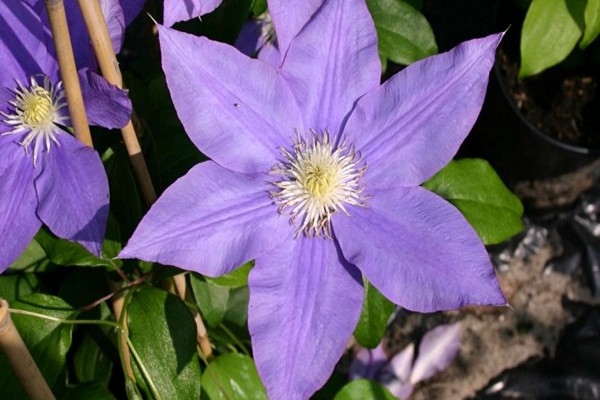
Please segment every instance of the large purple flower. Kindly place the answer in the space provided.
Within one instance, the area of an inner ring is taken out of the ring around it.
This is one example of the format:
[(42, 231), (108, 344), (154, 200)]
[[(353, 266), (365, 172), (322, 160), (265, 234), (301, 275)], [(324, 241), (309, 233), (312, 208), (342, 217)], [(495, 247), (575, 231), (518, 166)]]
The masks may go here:
[[(108, 212), (108, 182), (100, 158), (96, 152), (77, 141), (67, 130), (70, 123), (53, 47), (48, 47), (48, 30), (41, 22), (40, 16), (32, 7), (20, 0), (5, 0), (0, 3), (0, 59), (4, 60), (0, 79), (0, 183), (0, 234), (3, 238), (0, 253), (0, 272), (4, 271), (20, 254), (43, 223), (57, 236), (78, 242), (94, 254), (99, 255), (105, 231)], [(122, 127), (128, 120), (132, 108), (126, 93), (109, 84), (101, 77), (84, 68), (79, 74), (87, 112), (90, 123), (110, 128)]]
[(249, 323), (256, 365), (271, 399), (307, 398), (327, 381), (359, 319), (363, 299), (362, 274), (390, 299), (406, 309), (425, 312), (455, 308), (470, 304), (506, 305), (484, 246), (458, 210), (441, 198), (419, 186), (450, 161), (477, 118), (485, 94), (489, 72), (501, 34), (466, 42), (449, 52), (413, 64), (380, 86), (380, 68), (375, 27), (363, 0), (327, 0), (291, 42), (280, 70), (247, 57), (229, 46), (159, 26), (164, 70), (175, 106), (190, 138), (212, 160), (197, 165), (166, 191), (141, 222), (121, 255), (174, 265), (213, 277), (228, 273), (248, 260), (256, 259), (249, 277), (250, 298)]

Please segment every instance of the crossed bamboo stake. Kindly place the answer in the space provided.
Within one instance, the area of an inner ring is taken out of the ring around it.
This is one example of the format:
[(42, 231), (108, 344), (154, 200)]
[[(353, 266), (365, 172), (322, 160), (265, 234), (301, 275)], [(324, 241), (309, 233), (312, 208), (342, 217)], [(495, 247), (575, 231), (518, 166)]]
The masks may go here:
[[(69, 112), (73, 126), (75, 137), (87, 146), (93, 147), (89, 126), (82, 95), (64, 8), (63, 0), (44, 0), (47, 10)], [(6, 301), (0, 299), (0, 348), (7, 357), (27, 393), (32, 400), (55, 399), (11, 320)], [(97, 0), (78, 0), (81, 11), (103, 76), (110, 83), (120, 88), (123, 87), (122, 77), (112, 45), (104, 16)], [(143, 197), (148, 207), (156, 201), (156, 195), (133, 124), (130, 119), (121, 130), (122, 136)], [(112, 306), (115, 320), (123, 322), (124, 332), (128, 333), (124, 308), (125, 296), (119, 285), (111, 281), (111, 288), (115, 293)], [(199, 313), (193, 311), (197, 332), (197, 342), (204, 356), (209, 359), (212, 355), (212, 349), (205, 326)], [(126, 339), (121, 334), (119, 345), (121, 349), (123, 367), (129, 379), (135, 381)], [(183, 301), (191, 299), (184, 273), (172, 277), (176, 292)]]

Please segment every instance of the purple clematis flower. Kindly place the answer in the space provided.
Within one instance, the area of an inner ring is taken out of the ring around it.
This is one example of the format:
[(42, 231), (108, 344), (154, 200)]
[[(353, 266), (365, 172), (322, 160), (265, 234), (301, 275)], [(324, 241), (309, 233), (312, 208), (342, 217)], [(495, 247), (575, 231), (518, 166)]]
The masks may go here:
[[(0, 254), (0, 272), (4, 271), (20, 254), (43, 223), (57, 236), (80, 243), (92, 253), (99, 255), (105, 231), (108, 212), (108, 183), (101, 160), (95, 151), (77, 141), (67, 130), (70, 123), (53, 47), (47, 47), (48, 32), (34, 9), (21, 0), (4, 0), (0, 5), (0, 56), (3, 61), (3, 70), (0, 77), (0, 178), (0, 233), (3, 238)], [(127, 123), (132, 108), (126, 92), (118, 89), (87, 69), (82, 69), (79, 74), (89, 123), (110, 128), (118, 128)]]
[(449, 52), (414, 63), (380, 86), (380, 68), (375, 27), (363, 0), (327, 0), (293, 39), (280, 69), (249, 58), (230, 46), (158, 26), (163, 66), (174, 104), (190, 138), (212, 161), (201, 163), (167, 189), (141, 222), (120, 256), (174, 265), (212, 277), (228, 273), (248, 260), (256, 259), (249, 276), (250, 299), (248, 321), (257, 368), (271, 399), (306, 399), (327, 381), (359, 319), (363, 298), (361, 273), (392, 301), (407, 309), (424, 312), (456, 308), (469, 304), (506, 305), (487, 253), (475, 232), (458, 210), (441, 198), (419, 186), (449, 162), (475, 122), (483, 101), (500, 34), (466, 42)]

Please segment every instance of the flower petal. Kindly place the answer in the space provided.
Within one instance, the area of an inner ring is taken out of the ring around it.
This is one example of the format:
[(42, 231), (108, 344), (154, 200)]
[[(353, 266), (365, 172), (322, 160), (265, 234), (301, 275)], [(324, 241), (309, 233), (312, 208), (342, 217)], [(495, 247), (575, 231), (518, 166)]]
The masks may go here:
[(308, 0), (298, 1), (278, 0), (268, 0), (268, 7), (277, 36), (277, 43), (284, 56), (293, 38), (297, 35), (312, 16), (323, 3), (325, 0)]
[(410, 376), (410, 381), (413, 385), (419, 382), (432, 377), (436, 374), (446, 369), (456, 358), (460, 349), (461, 330), (460, 323), (454, 323), (454, 324), (440, 325), (425, 334), (419, 346), (419, 355)]
[(112, 44), (113, 51), (118, 54), (123, 44), (125, 29), (125, 21), (124, 12), (117, 0), (100, 0), (99, 3), (103, 13), (109, 33)]
[(389, 80), (376, 91), (361, 98), (349, 119), (343, 132), (370, 164), (377, 167), (369, 169), (369, 182), (380, 188), (386, 189), (396, 186), (415, 186), (421, 184), (449, 162), (472, 127), (479, 113), (485, 96), (489, 72), (494, 62), (495, 49), (503, 34), (499, 34), (465, 42), (449, 52), (427, 58), (409, 66)]
[[(125, 23), (126, 26), (130, 24), (140, 13), (143, 9), (146, 0), (122, 0), (120, 1)], [(110, 1), (116, 1), (112, 0)]]
[(328, 0), (323, 4), (304, 28), (294, 39), (291, 44), (282, 67), (282, 73), (289, 84), (303, 112), (306, 127), (319, 131), (326, 129), (334, 136), (338, 133), (343, 122), (359, 97), (378, 87), (380, 80), (380, 64), (377, 48), (377, 38), (374, 25), (364, 0)]
[(79, 71), (79, 75), (83, 99), (85, 104), (86, 112), (90, 124), (105, 127), (110, 129), (123, 127), (129, 122), (131, 115), (132, 105), (127, 92), (111, 84), (102, 77), (92, 72), (88, 69)]
[(162, 60), (168, 86), (179, 117), (191, 139), (202, 152), (224, 167), (240, 172), (250, 173), (270, 171), (280, 154), (277, 148), (290, 145), (297, 129), (303, 131), (301, 115), (294, 98), (285, 82), (271, 67), (260, 61), (248, 58), (230, 46), (159, 26)]
[(412, 311), (425, 312), (453, 309), (471, 304), (492, 305), (502, 305), (506, 304), (487, 253), (478, 236), (459, 211), (440, 197), (420, 187), (414, 187), (369, 192), (371, 197), (366, 208), (353, 207), (350, 211), (351, 217), (338, 213), (333, 218), (333, 229), (346, 259), (358, 267), (372, 284), (393, 302)]
[(281, 217), (269, 196), (264, 175), (246, 175), (233, 172), (208, 161), (196, 166), (167, 189), (146, 215), (119, 256), (123, 258), (137, 258), (180, 267), (214, 277), (224, 274), (267, 251), (293, 235), (293, 228), (289, 226), (287, 218)]
[(98, 153), (92, 149), (82, 144), (65, 132), (56, 136), (61, 146), (53, 146), (48, 153), (43, 154), (43, 169), (35, 181), (38, 203), (37, 215), (52, 232), (59, 237), (78, 242), (96, 256), (100, 256), (108, 215), (109, 193), (107, 177)]
[(171, 26), (177, 22), (188, 20), (198, 17), (211, 12), (221, 4), (222, 0), (164, 0), (164, 26)]
[(53, 40), (44, 30), (38, 15), (26, 4), (19, 0), (2, 0), (0, 4), (0, 58), (2, 62), (3, 72), (0, 76), (0, 85), (11, 88), (15, 87), (15, 80), (19, 80), (22, 84), (27, 84), (30, 74), (46, 73), (50, 75), (56, 73), (56, 69), (50, 71), (48, 67), (54, 63), (53, 59), (48, 53), (46, 46), (47, 41)]
[(256, 259), (255, 266), (249, 274), (250, 297), (248, 322), (257, 367), (270, 399), (307, 399), (327, 381), (353, 332), (360, 316), (363, 298), (362, 280), (356, 268), (343, 260), (334, 240), (320, 238), (290, 240), (285, 242), (275, 250)]
[(2, 242), (0, 256), (0, 273), (4, 272), (19, 256), (27, 246), (41, 226), (41, 222), (35, 213), (37, 202), (33, 181), (36, 172), (33, 167), (33, 161), (26, 156), (23, 148), (7, 137), (0, 137), (0, 181), (0, 232)]

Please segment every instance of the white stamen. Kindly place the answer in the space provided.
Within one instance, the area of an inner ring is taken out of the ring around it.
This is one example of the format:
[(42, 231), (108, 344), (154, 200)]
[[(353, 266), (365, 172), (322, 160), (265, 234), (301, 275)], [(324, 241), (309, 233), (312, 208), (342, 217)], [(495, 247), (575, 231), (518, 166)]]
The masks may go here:
[(283, 178), (273, 184), (280, 190), (269, 193), (282, 214), (287, 209), (291, 223), (297, 226), (297, 237), (303, 232), (307, 237), (320, 236), (331, 237), (331, 216), (339, 210), (348, 216), (347, 205), (366, 206), (366, 200), (360, 182), (366, 168), (357, 152), (343, 141), (338, 145), (331, 143), (328, 132), (319, 135), (311, 130), (312, 139), (308, 141), (301, 138), (299, 133), (293, 145), (293, 151), (281, 148), (280, 150), (285, 159), (282, 163), (275, 165), (270, 174), (279, 175)]
[[(8, 102), (9, 106), (9, 112), (0, 112), (4, 123), (14, 128), (0, 135), (7, 135), (26, 134), (20, 143), (24, 148), (27, 154), (30, 147), (33, 142), (33, 153), (34, 165), (36, 165), (40, 147), (44, 145), (49, 153), (52, 141), (59, 146), (56, 136), (60, 131), (56, 125), (66, 123), (67, 115), (59, 111), (67, 105), (61, 82), (54, 86), (46, 75), (40, 76), (31, 76), (29, 87), (23, 86), (20, 82), (16, 82), (17, 87), (13, 89), (14, 99)], [(42, 87), (38, 82), (38, 77), (42, 77)]]

